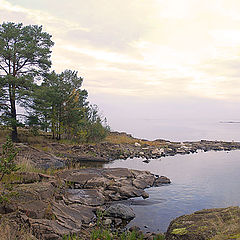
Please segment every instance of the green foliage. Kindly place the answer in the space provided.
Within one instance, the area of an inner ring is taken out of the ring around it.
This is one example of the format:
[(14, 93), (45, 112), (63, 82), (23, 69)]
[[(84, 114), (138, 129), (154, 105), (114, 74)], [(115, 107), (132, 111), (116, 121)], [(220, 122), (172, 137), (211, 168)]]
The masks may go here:
[(17, 154), (17, 150), (13, 144), (10, 138), (8, 137), (6, 142), (2, 147), (2, 151), (0, 159), (0, 172), (1, 176), (0, 177), (0, 181), (2, 180), (4, 176), (16, 171), (19, 169), (14, 161), (15, 158)]
[[(51, 37), (48, 33), (42, 31), (42, 26), (33, 25), (25, 26), (16, 23), (8, 22), (0, 25), (0, 109), (1, 113), (0, 122), (4, 123), (12, 128), (12, 141), (18, 141), (17, 127), (20, 123), (16, 108), (17, 103), (28, 111), (27, 123), (34, 135), (38, 135), (38, 130), (41, 129), (47, 132), (51, 130), (53, 139), (62, 139), (72, 140), (80, 142), (92, 142), (99, 141), (106, 137), (109, 129), (100, 116), (97, 107), (90, 105), (87, 101), (88, 94), (86, 90), (81, 89), (83, 78), (78, 76), (78, 71), (66, 70), (59, 74), (54, 71), (50, 73), (48, 71), (51, 65), (50, 57), (51, 53), (50, 49), (53, 45)], [(41, 80), (41, 85), (36, 84), (37, 80)]]
[(16, 103), (24, 105), (28, 103), (31, 99), (29, 97), (34, 85), (34, 79), (43, 75), (49, 68), (51, 64), (49, 59), (51, 53), (50, 48), (53, 44), (48, 33), (42, 31), (42, 26), (33, 25), (25, 26), (22, 24), (16, 24), (11, 22), (0, 24), (0, 100), (0, 110), (4, 112), (3, 116), (12, 128), (12, 139), (17, 142), (17, 120)]
[(113, 238), (113, 233), (112, 235), (109, 229), (104, 229), (98, 228), (94, 230), (93, 231), (91, 234), (91, 240), (96, 240), (101, 239), (112, 240)]
[(80, 240), (80, 238), (75, 234), (70, 234), (68, 235), (64, 235), (62, 238), (62, 240)]
[(74, 140), (80, 142), (100, 141), (107, 135), (107, 128), (103, 126), (103, 122), (98, 113), (97, 105), (90, 105), (87, 101), (87, 91), (81, 89), (83, 79), (77, 75), (77, 71), (66, 70), (60, 74), (53, 72), (45, 76), (43, 83), (35, 88), (34, 96), (34, 104), (32, 104), (32, 109), (33, 111), (30, 115), (28, 123), (29, 126), (38, 125), (43, 130), (51, 129), (53, 139), (63, 139)]
[(0, 203), (4, 205), (5, 204), (10, 202), (11, 197), (13, 197), (17, 195), (18, 195), (18, 193), (13, 191), (12, 186), (6, 185), (5, 184), (2, 190), (1, 188), (0, 197)]
[(165, 240), (165, 236), (161, 234), (160, 234), (156, 236), (155, 236), (153, 240)]
[(117, 232), (113, 232), (111, 231), (109, 226), (107, 227), (103, 224), (104, 214), (102, 211), (97, 211), (97, 219), (96, 228), (92, 230), (91, 235), (91, 240), (143, 240), (144, 238), (143, 234), (135, 231), (129, 232), (131, 231), (121, 233)]
[(8, 136), (6, 143), (2, 145), (2, 150), (0, 158), (0, 203), (5, 204), (6, 204), (13, 195), (15, 195), (15, 192), (12, 191), (12, 186), (1, 182), (3, 179), (3, 177), (17, 171), (19, 169), (14, 161), (18, 151), (17, 150), (13, 144), (10, 138)]
[[(106, 228), (101, 228), (97, 227), (99, 228), (94, 229), (91, 234), (91, 240), (128, 240), (142, 240), (144, 239), (144, 235), (134, 231), (130, 232), (125, 232), (121, 233), (115, 232), (111, 232), (110, 229)], [(157, 238), (156, 240), (158, 240)]]
[(73, 127), (79, 119), (83, 117), (83, 107), (85, 103), (87, 96), (87, 92), (80, 89), (82, 84), (83, 79), (77, 76), (77, 71), (66, 70), (60, 74), (55, 73), (54, 71), (51, 73), (46, 75), (41, 86), (37, 86), (33, 95), (34, 101), (32, 106), (33, 112), (32, 117), (38, 118), (37, 121), (41, 128), (46, 130), (51, 129), (54, 138), (60, 140), (63, 135), (67, 136), (71, 136), (73, 131)]

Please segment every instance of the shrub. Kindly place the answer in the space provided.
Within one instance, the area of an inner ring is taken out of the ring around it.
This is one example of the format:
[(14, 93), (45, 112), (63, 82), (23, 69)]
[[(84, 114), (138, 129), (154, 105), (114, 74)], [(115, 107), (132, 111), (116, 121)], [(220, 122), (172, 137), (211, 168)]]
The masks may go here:
[(2, 147), (2, 151), (0, 159), (0, 180), (1, 182), (4, 176), (16, 171), (19, 169), (14, 161), (18, 151), (17, 150), (14, 145), (11, 139), (8, 137), (6, 142)]

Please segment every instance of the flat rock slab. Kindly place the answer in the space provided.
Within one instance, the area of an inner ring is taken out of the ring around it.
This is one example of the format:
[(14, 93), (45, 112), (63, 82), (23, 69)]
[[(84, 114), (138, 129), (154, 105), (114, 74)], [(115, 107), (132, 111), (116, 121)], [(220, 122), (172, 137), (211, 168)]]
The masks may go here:
[(240, 232), (239, 226), (240, 226), (240, 207), (229, 207), (227, 208), (209, 209), (201, 210), (189, 215), (185, 215), (177, 218), (171, 222), (168, 228), (166, 235), (166, 240), (209, 240), (207, 239), (215, 240), (235, 239), (234, 236), (239, 236)]
[(114, 180), (121, 179), (132, 178), (133, 176), (133, 175), (129, 169), (125, 168), (106, 168), (108, 169), (103, 169), (101, 170), (101, 174), (105, 177), (111, 179), (116, 179)]
[(134, 218), (135, 217), (135, 213), (133, 211), (130, 207), (123, 204), (115, 204), (109, 207), (109, 208), (105, 210), (104, 214), (108, 217), (120, 218), (126, 220), (130, 220)]
[(32, 230), (33, 235), (37, 237), (37, 239), (47, 240), (51, 239), (56, 240), (62, 240), (64, 235), (65, 237), (71, 233), (76, 234), (80, 232), (80, 228), (76, 231), (67, 225), (61, 224), (58, 222), (54, 220), (42, 219), (28, 219), (28, 222), (31, 227), (31, 232)]
[[(58, 202), (53, 202), (49, 205), (47, 209), (48, 213), (48, 216), (40, 216), (36, 217), (29, 214), (22, 214), (22, 220), (30, 226), (31, 232), (39, 239), (62, 239), (63, 235), (75, 234), (79, 233), (81, 230), (82, 223), (89, 224), (95, 217), (94, 211), (96, 211), (96, 208), (86, 206), (82, 206), (78, 204), (67, 205), (62, 201)], [(38, 208), (38, 210), (42, 207), (41, 203), (37, 206), (35, 201), (34, 204), (34, 213)]]
[[(144, 190), (145, 188), (152, 187), (156, 182), (156, 186), (167, 183), (171, 183), (169, 179), (165, 177), (159, 177), (154, 175), (147, 171), (143, 171), (131, 170), (124, 168), (108, 168), (104, 169), (92, 169), (70, 170), (63, 171), (58, 174), (59, 178), (63, 180), (70, 185), (73, 189), (67, 190), (66, 197), (69, 201), (88, 205), (93, 206), (102, 205), (106, 201), (110, 201), (121, 200), (133, 197), (137, 197), (141, 196), (146, 199), (148, 195)], [(80, 189), (79, 191), (75, 189)], [(88, 191), (84, 189), (89, 189)]]
[(51, 182), (35, 182), (37, 183), (26, 184), (22, 184), (16, 187), (14, 190), (17, 194), (12, 197), (12, 200), (18, 202), (16, 203), (22, 202), (26, 203), (27, 202), (38, 200), (50, 200), (53, 198), (55, 191), (55, 189)]
[(95, 189), (68, 189), (67, 192), (66, 196), (67, 200), (73, 203), (77, 203), (90, 206), (99, 206), (104, 204), (105, 202), (104, 196), (98, 191)]
[(26, 160), (32, 165), (36, 167), (36, 168), (45, 169), (50, 169), (48, 168), (57, 169), (62, 168), (65, 166), (65, 162), (63, 159), (59, 158), (52, 154), (48, 152), (40, 150), (36, 148), (20, 143), (19, 143), (15, 145), (19, 150), (19, 152), (17, 156), (17, 158), (21, 163), (21, 159), (23, 158), (27, 158)]
[(47, 214), (48, 204), (46, 201), (38, 200), (33, 200), (35, 201), (31, 201), (20, 203), (19, 202), (18, 209), (21, 211), (19, 212), (25, 213), (28, 217), (36, 219), (39, 218), (45, 218)]
[[(154, 184), (159, 177), (147, 171), (137, 171), (124, 168), (115, 168), (111, 169), (93, 169), (67, 170), (60, 172), (54, 177), (36, 173), (22, 173), (17, 178), (18, 184), (14, 189), (15, 194), (11, 197), (11, 203), (7, 207), (0, 203), (0, 213), (4, 214), (18, 211), (21, 221), (28, 227), (30, 232), (38, 239), (62, 239), (64, 235), (77, 234), (81, 232), (82, 225), (87, 226), (96, 219), (95, 213), (98, 208), (105, 209), (103, 205), (112, 201), (126, 199), (141, 196), (145, 199), (149, 195), (143, 190), (147, 187), (155, 186)], [(114, 222), (125, 220), (131, 220), (135, 215), (130, 207), (124, 205), (118, 204), (109, 208), (107, 212), (108, 216), (112, 218)]]
[(94, 213), (96, 212), (96, 208), (94, 207), (87, 206), (83, 206), (78, 204), (71, 204), (71, 208), (76, 210), (78, 212), (79, 216), (81, 219), (82, 223), (87, 224), (88, 224), (95, 219), (96, 219), (96, 217)]

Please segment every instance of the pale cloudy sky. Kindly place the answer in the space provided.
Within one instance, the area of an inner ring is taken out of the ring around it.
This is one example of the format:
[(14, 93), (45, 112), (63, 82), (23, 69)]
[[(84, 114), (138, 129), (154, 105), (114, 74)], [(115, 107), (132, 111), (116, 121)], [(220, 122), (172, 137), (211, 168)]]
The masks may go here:
[(51, 34), (55, 43), (52, 56), (53, 68), (59, 72), (67, 69), (78, 70), (80, 75), (84, 77), (84, 87), (89, 91), (90, 99), (99, 106), (108, 119), (113, 129), (129, 131), (137, 136), (152, 138), (165, 137), (174, 139), (173, 135), (166, 133), (172, 131), (173, 126), (160, 127), (156, 130), (157, 126), (148, 122), (142, 123), (144, 119), (186, 120), (194, 119), (237, 120), (240, 116), (240, 80), (240, 0), (50, 0), (0, 0), (0, 22), (9, 21), (43, 25), (44, 30)]

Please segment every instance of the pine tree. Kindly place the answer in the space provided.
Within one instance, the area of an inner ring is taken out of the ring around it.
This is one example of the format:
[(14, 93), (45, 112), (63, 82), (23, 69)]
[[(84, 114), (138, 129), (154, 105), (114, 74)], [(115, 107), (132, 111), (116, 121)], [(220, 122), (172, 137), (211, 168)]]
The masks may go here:
[(42, 27), (35, 25), (23, 26), (23, 24), (16, 24), (11, 22), (0, 24), (0, 85), (1, 89), (0, 94), (0, 110), (4, 112), (5, 119), (9, 122), (12, 128), (12, 141), (18, 141), (17, 128), (17, 116), (16, 103), (23, 104), (27, 103), (30, 100), (29, 95), (33, 87), (35, 78), (40, 77), (47, 72), (51, 64), (50, 57), (51, 52), (50, 49), (53, 45), (51, 37), (48, 33), (42, 31)]

